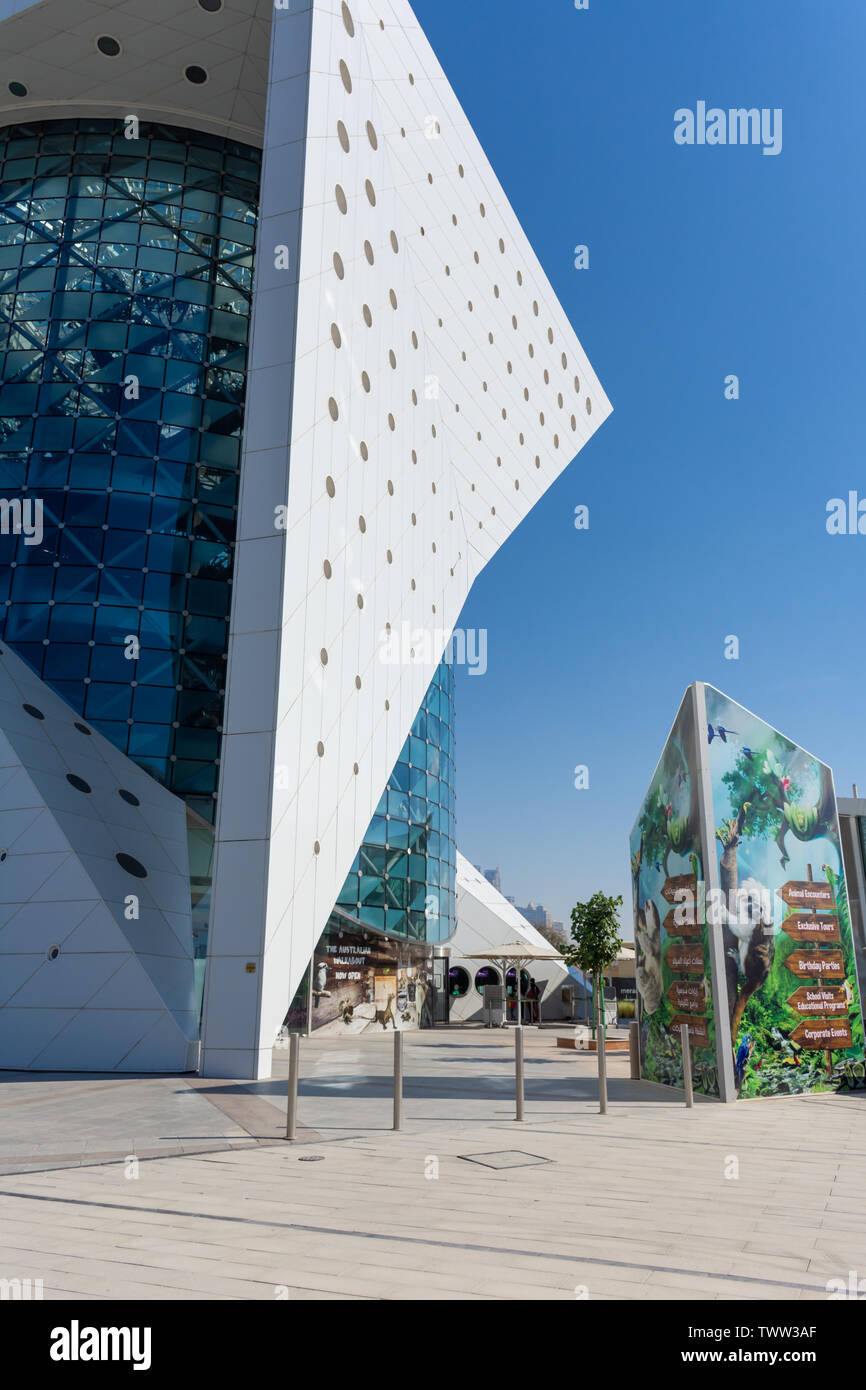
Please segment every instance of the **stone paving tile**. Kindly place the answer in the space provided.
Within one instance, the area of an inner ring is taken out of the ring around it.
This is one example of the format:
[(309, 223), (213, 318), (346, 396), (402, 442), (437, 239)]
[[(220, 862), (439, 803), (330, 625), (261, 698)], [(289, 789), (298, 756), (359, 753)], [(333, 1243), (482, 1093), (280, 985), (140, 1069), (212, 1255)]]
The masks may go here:
[[(273, 1299), (276, 1286), (288, 1286), (291, 1299), (575, 1299), (575, 1286), (587, 1285), (591, 1299), (825, 1299), (825, 1279), (866, 1265), (866, 1217), (858, 1180), (866, 1157), (866, 1105), (833, 1099), (728, 1108), (705, 1103), (688, 1112), (667, 1093), (627, 1082), (622, 1061), (611, 1059), (611, 1114), (601, 1118), (593, 1110), (591, 1060), (573, 1057), (566, 1065), (543, 1034), (526, 1038), (530, 1122), (519, 1126), (510, 1118), (509, 1065), (502, 1040), (452, 1032), (414, 1039), (407, 1051), (417, 1071), (407, 1088), (407, 1128), (393, 1135), (387, 1091), (391, 1055), (311, 1040), (302, 1045), (302, 1118), (321, 1132), (295, 1147), (261, 1136), (279, 1132), (280, 1083), (191, 1085), (177, 1078), (47, 1080), (0, 1087), (0, 1115), (15, 1122), (16, 1154), (45, 1155), (44, 1163), (0, 1180), (0, 1260), (0, 1275), (17, 1263), (27, 1269), (93, 1297)], [(460, 1154), (515, 1148), (555, 1160), (539, 1167), (487, 1170), (461, 1161)], [(92, 1161), (123, 1146), (123, 1135), (141, 1161), (136, 1182), (126, 1180), (123, 1163)], [(229, 1117), (207, 1098), (216, 1090), (241, 1099)], [(324, 1083), (338, 1075), (362, 1087), (362, 1100)], [(741, 1178), (724, 1179), (729, 1154), (740, 1157)], [(439, 1158), (439, 1180), (424, 1179), (429, 1154)], [(325, 1163), (298, 1164), (302, 1152), (325, 1154)], [(84, 1166), (68, 1167), (73, 1135)]]

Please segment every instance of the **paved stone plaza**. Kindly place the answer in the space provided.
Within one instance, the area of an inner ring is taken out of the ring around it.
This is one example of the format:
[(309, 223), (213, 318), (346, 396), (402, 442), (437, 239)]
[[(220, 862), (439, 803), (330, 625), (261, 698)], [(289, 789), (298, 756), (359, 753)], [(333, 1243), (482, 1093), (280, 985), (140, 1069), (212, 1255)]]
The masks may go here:
[(299, 1142), (284, 1142), (287, 1053), (277, 1050), (273, 1081), (241, 1083), (194, 1078), (107, 1078), (0, 1073), (0, 1278), (42, 1279), (45, 1298), (312, 1299), (825, 1299), (827, 1281), (866, 1271), (866, 1218), (861, 1195), (866, 1143), (866, 1093), (723, 1105), (700, 1100), (687, 1112), (678, 1093), (628, 1079), (628, 1057), (609, 1058), (610, 1114), (598, 1115), (593, 1058), (557, 1049), (554, 1032), (527, 1030), (527, 1121), (514, 1121), (512, 1034), (453, 1029), (407, 1035), (404, 1131), (391, 1132), (392, 1035), (303, 1041)]

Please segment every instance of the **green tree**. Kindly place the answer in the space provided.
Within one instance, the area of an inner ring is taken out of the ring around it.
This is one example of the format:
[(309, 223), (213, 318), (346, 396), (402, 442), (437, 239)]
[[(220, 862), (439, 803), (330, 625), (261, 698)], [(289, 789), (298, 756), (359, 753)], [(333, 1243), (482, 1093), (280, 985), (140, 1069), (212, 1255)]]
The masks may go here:
[(609, 897), (598, 891), (586, 902), (577, 902), (571, 913), (571, 931), (572, 943), (567, 943), (562, 950), (566, 963), (595, 978), (603, 974), (616, 958), (622, 947), (618, 910), (623, 904), (622, 896)]
[[(572, 942), (561, 950), (567, 963), (592, 978), (595, 991), (595, 1007), (592, 1015), (598, 1010), (600, 1034), (598, 1041), (600, 1107), (602, 1114), (607, 1112), (603, 986), (603, 975), (616, 958), (623, 944), (620, 934), (618, 910), (623, 904), (622, 896), (612, 897), (597, 891), (587, 902), (578, 902), (571, 912), (571, 930)], [(595, 1020), (591, 1031), (595, 1038)]]

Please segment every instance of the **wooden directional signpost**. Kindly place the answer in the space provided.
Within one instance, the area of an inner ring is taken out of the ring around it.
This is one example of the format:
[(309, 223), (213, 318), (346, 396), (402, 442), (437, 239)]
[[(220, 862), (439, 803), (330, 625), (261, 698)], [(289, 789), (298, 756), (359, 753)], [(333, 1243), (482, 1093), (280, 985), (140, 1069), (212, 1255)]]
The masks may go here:
[(668, 912), (663, 923), (666, 932), (669, 936), (684, 937), (700, 937), (702, 930), (702, 925), (697, 919), (697, 915), (694, 909), (694, 903), (684, 907), (679, 905)]
[(683, 1027), (687, 1028), (691, 1040), (701, 1046), (709, 1046), (709, 1036), (707, 1019), (684, 1014), (678, 1014), (671, 1021), (671, 1032), (677, 1032)]
[(782, 930), (793, 939), (799, 942), (836, 943), (841, 942), (838, 916), (829, 914), (803, 913), (792, 913), (782, 921)]
[(806, 1020), (797, 1025), (791, 1036), (803, 1048), (815, 1050), (826, 1050), (829, 1056), (832, 1049), (847, 1049), (853, 1046), (852, 1031), (847, 1021), (820, 1018)]
[(662, 895), (668, 903), (683, 904), (691, 898), (693, 902), (697, 894), (697, 883), (696, 876), (692, 874), (668, 877), (662, 889)]
[(798, 988), (788, 999), (788, 1005), (799, 1015), (809, 1015), (794, 1028), (791, 1037), (802, 1049), (825, 1051), (828, 1074), (832, 1071), (832, 1050), (850, 1048), (853, 1044), (852, 1033), (847, 1019), (848, 1001), (846, 990), (832, 981), (845, 981), (847, 973), (843, 956), (835, 893), (831, 883), (813, 881), (809, 864), (807, 881), (789, 881), (779, 889), (779, 894), (791, 911), (782, 923), (782, 930), (798, 944), (785, 960), (786, 968), (798, 978), (814, 982)]
[(675, 1010), (695, 1014), (704, 1013), (707, 1007), (706, 988), (703, 980), (679, 979), (674, 981), (667, 991), (667, 996)]
[(706, 963), (702, 945), (698, 943), (673, 943), (666, 951), (665, 958), (670, 968), (675, 974), (686, 973), (693, 974), (697, 973), (704, 974), (706, 970)]
[[(667, 990), (667, 996), (675, 1011), (670, 1027), (673, 1033), (685, 1030), (691, 1042), (704, 1047), (709, 1046), (709, 1024), (705, 1016), (708, 1003), (704, 979), (707, 968), (702, 941), (703, 927), (697, 903), (698, 884), (695, 874), (668, 877), (661, 891), (666, 901), (673, 904), (664, 921), (664, 928), (668, 936), (697, 939), (673, 942), (667, 949), (665, 959), (672, 972), (679, 977), (701, 975), (702, 979), (676, 978)], [(691, 1051), (684, 1048), (684, 1064), (691, 1065)], [(687, 1083), (687, 1105), (690, 1101), (691, 1091)]]
[(845, 963), (841, 950), (824, 950), (808, 949), (796, 949), (786, 958), (785, 967), (800, 979), (841, 980), (846, 977)]
[(825, 910), (832, 910), (836, 908), (835, 894), (831, 883), (809, 881), (789, 881), (778, 890), (779, 895), (789, 907)]
[(787, 1000), (788, 1006), (801, 1016), (838, 1017), (843, 1015), (847, 1016), (849, 1005), (848, 997), (844, 988), (834, 985), (819, 984), (801, 986)]

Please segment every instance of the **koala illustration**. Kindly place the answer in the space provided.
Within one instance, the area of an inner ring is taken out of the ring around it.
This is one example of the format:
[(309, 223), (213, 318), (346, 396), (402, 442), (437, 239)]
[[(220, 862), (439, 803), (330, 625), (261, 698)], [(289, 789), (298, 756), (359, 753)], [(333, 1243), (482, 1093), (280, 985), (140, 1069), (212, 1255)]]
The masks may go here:
[(645, 1014), (654, 1014), (658, 1008), (662, 998), (662, 975), (660, 917), (653, 901), (649, 899), (638, 913), (638, 925), (636, 936), (638, 956), (636, 970), (636, 987), (640, 994)]

